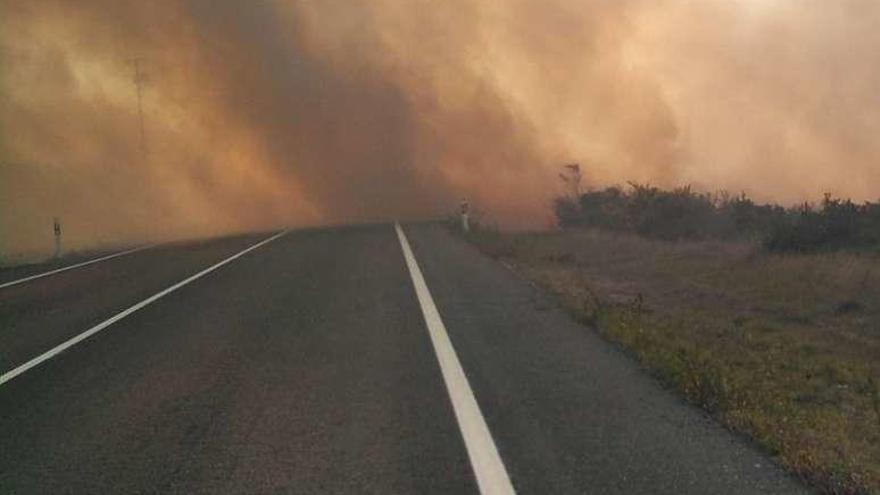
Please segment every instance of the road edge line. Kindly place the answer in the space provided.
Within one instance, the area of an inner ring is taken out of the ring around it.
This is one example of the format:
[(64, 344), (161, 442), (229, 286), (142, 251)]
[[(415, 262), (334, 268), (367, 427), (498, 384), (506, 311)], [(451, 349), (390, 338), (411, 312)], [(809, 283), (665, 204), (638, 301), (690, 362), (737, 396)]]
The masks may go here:
[(515, 495), (515, 491), (481, 411), (443, 323), (405, 234), (399, 223), (395, 222), (395, 228), (413, 284), (441, 371), (477, 482), (481, 495)]
[(75, 336), (17, 367), (0, 375), (0, 386), (33, 368), (54, 357), (77, 344), (87, 339), (110, 326), (114, 323), (145, 307), (184, 286), (252, 251), (288, 233), (290, 230), (284, 230), (245, 249), (147, 298), (139, 302), (81, 333)]
[(67, 266), (15, 280), (3, 283), (0, 283), (0, 289), (2, 289), (41, 278), (53, 275), (70, 270), (86, 266), (141, 251), (155, 246), (155, 244), (148, 244), (108, 255)]

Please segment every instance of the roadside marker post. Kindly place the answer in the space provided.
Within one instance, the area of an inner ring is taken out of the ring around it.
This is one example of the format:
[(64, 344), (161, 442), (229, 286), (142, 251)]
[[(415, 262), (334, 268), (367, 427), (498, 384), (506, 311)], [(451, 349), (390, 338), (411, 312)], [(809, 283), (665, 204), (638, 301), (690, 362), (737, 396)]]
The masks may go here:
[(468, 233), (470, 229), (469, 224), (469, 211), (470, 207), (467, 199), (463, 199), (460, 205), (461, 223), (462, 229), (464, 233)]
[(61, 241), (62, 231), (60, 221), (58, 217), (54, 217), (53, 221), (54, 225), (54, 231), (55, 245), (54, 258), (60, 258), (61, 254), (62, 246), (62, 239)]

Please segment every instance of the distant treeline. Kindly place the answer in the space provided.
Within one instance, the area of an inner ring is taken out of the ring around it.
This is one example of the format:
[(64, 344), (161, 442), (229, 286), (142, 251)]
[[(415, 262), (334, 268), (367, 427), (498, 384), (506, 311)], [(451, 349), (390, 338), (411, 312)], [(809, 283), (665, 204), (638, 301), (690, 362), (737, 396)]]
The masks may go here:
[[(629, 188), (614, 187), (582, 193), (576, 187), (573, 193), (557, 198), (554, 205), (558, 222), (563, 228), (582, 227), (635, 233), (646, 237), (666, 240), (689, 239), (746, 239), (760, 241), (766, 249), (779, 252), (805, 252), (842, 249), (880, 249), (880, 203), (859, 204), (827, 195), (819, 205), (806, 204), (790, 208), (769, 204), (757, 204), (744, 194), (733, 196), (725, 193), (711, 194), (696, 192), (690, 186), (667, 190), (647, 185), (631, 183)], [(563, 179), (570, 183), (572, 179), (563, 175)], [(579, 181), (579, 169), (575, 178)]]

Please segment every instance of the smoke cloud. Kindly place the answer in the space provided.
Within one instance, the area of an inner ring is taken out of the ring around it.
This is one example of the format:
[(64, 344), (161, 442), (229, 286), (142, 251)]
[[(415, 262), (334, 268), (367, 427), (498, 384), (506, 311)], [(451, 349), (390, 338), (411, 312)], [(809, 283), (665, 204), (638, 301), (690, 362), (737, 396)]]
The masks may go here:
[[(437, 216), (451, 210), (463, 196), (505, 225), (538, 228), (549, 223), (549, 201), (559, 188), (556, 172), (563, 162), (580, 161), (593, 187), (630, 180), (746, 191), (762, 199), (790, 202), (813, 198), (827, 191), (857, 199), (877, 199), (880, 185), (880, 63), (880, 4), (874, 0), (454, 0), (439, 2), (423, 0), (159, 0), (143, 3), (113, 0), (0, 0), (0, 253), (36, 252), (50, 246), (52, 216), (62, 217), (68, 242), (77, 247), (279, 227)], [(134, 59), (140, 73), (145, 141), (141, 142)]]

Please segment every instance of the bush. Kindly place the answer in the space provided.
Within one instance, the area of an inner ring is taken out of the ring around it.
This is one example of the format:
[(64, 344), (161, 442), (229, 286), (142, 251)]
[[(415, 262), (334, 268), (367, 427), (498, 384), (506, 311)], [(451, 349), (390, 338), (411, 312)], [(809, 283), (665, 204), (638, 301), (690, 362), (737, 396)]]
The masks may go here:
[(826, 195), (819, 209), (808, 204), (788, 209), (772, 204), (757, 204), (744, 194), (733, 197), (723, 192), (715, 195), (696, 192), (689, 186), (668, 190), (631, 182), (628, 190), (616, 187), (556, 198), (554, 208), (560, 228), (593, 228), (621, 232), (632, 232), (645, 237), (666, 240), (693, 239), (728, 239), (761, 240), (766, 249), (777, 252), (811, 252), (821, 250), (852, 249), (875, 249), (880, 246), (880, 203), (858, 204)]
[(764, 247), (771, 251), (782, 252), (813, 252), (822, 250), (853, 249), (876, 249), (880, 244), (880, 204), (870, 203), (859, 205), (849, 200), (842, 200), (826, 195), (819, 209), (807, 204), (787, 212), (787, 214), (775, 221), (764, 241)]
[(702, 238), (720, 234), (722, 220), (717, 213), (714, 200), (709, 195), (694, 193), (689, 186), (666, 191), (644, 185), (632, 184), (633, 189), (628, 205), (629, 215), (633, 223), (633, 231), (646, 237), (668, 240)]
[(625, 232), (634, 232), (646, 237), (668, 240), (682, 239), (729, 238), (744, 236), (756, 236), (766, 231), (770, 224), (770, 216), (779, 215), (779, 211), (771, 207), (757, 205), (744, 195), (733, 198), (726, 194), (714, 195), (694, 192), (690, 186), (681, 187), (670, 191), (647, 185), (630, 183), (630, 190), (614, 187), (585, 193), (575, 200), (569, 197), (558, 197), (554, 205), (559, 225), (564, 228), (583, 227)]

